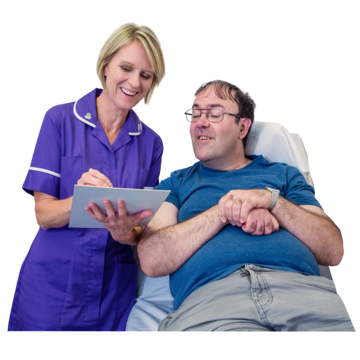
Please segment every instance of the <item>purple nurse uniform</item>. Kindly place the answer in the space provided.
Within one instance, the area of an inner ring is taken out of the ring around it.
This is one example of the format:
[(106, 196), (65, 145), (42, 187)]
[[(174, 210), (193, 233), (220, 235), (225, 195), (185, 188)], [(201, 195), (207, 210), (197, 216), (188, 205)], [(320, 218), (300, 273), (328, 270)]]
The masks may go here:
[[(136, 298), (136, 268), (131, 246), (121, 244), (115, 241), (107, 229), (70, 228), (65, 226), (47, 230), (39, 229), (21, 269), (16, 289), (9, 321), (9, 330), (124, 330), (128, 316)], [(161, 138), (153, 131), (141, 122), (133, 110), (129, 111), (126, 121), (114, 143), (111, 146), (97, 116), (96, 107), (96, 99), (103, 90), (96, 89), (76, 102), (53, 107), (46, 113), (37, 142), (30, 168), (22, 188), (31, 195), (36, 190), (63, 200), (73, 195), (74, 186), (83, 174), (91, 168), (99, 171), (109, 178), (114, 187), (127, 188), (155, 187), (158, 183), (163, 149)]]

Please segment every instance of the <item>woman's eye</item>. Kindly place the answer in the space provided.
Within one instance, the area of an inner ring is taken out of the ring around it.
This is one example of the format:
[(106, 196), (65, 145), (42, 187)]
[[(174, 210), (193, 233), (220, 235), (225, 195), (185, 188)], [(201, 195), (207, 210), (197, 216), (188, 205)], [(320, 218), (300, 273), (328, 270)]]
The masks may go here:
[[(133, 71), (133, 69), (129, 67), (124, 66), (120, 66), (121, 69), (125, 72), (129, 72)], [(142, 74), (140, 75), (144, 80), (148, 80), (151, 79), (152, 76), (147, 74)]]

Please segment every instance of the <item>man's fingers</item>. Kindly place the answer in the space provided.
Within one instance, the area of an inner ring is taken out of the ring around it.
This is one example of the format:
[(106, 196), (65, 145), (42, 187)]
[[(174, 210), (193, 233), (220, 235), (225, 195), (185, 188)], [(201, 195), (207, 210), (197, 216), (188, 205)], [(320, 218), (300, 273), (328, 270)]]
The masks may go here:
[(268, 210), (264, 209), (255, 209), (250, 210), (249, 215), (246, 221), (242, 226), (243, 231), (250, 234), (259, 236), (260, 235), (267, 235), (279, 230), (279, 225), (276, 219)]
[(264, 234), (267, 235), (272, 233), (273, 231), (273, 224), (270, 217), (269, 219), (265, 219), (264, 228)]
[(273, 230), (271, 231), (278, 231), (279, 229), (279, 224), (276, 218), (272, 215), (271, 216), (272, 228)]
[(226, 218), (229, 222), (230, 224), (235, 225), (236, 225), (236, 223), (234, 219), (233, 213), (234, 199), (233, 195), (229, 195), (226, 199), (225, 203), (224, 204), (224, 210)]
[(245, 223), (249, 215), (249, 212), (254, 208), (254, 204), (252, 200), (251, 199), (247, 199), (243, 201), (241, 205), (240, 216), (240, 221), (241, 223)]

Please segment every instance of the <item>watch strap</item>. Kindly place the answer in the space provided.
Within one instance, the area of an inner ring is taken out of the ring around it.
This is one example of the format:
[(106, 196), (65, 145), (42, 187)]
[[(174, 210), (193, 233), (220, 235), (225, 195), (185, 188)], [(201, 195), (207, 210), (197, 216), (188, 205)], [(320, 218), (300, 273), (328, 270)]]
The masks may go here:
[(271, 188), (267, 186), (266, 185), (265, 189), (271, 192), (271, 203), (268, 209), (271, 212), (274, 208), (277, 202), (280, 192), (279, 190)]

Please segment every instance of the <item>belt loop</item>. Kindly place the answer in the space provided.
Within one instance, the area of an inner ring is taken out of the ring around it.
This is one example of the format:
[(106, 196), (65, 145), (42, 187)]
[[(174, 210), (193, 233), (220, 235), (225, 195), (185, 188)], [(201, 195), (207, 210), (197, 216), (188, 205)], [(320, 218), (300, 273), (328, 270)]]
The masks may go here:
[(246, 268), (246, 266), (241, 267), (240, 269), (242, 272), (241, 276), (243, 276), (241, 277), (247, 276), (251, 282), (251, 277), (250, 273)]

